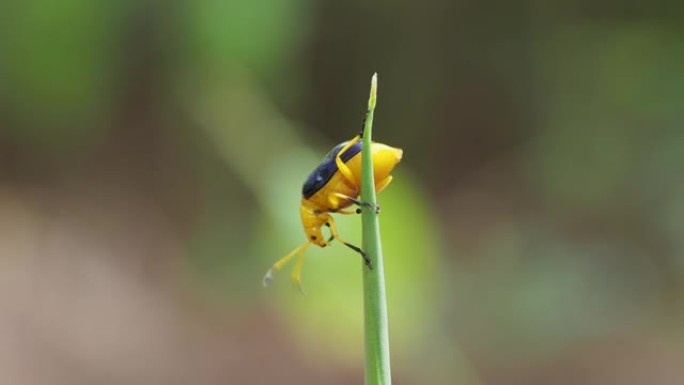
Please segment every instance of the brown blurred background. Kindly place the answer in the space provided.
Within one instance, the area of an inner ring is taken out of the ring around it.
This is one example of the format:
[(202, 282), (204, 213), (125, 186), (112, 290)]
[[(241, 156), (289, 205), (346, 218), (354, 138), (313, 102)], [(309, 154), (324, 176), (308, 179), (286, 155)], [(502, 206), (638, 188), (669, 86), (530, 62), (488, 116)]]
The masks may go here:
[[(308, 251), (304, 274), (305, 297), (292, 288), (286, 268), (267, 291), (260, 279), (271, 263), (303, 241), (298, 209), (302, 181), (329, 148), (357, 133), (364, 111), (371, 74), (380, 73), (374, 139), (405, 149), (392, 186), (380, 196), (389, 303), (393, 371), (396, 384), (683, 384), (684, 378), (684, 22), (680, 3), (588, 1), (318, 1), (165, 1), (7, 0), (0, 2), (0, 384), (357, 384), (362, 382), (361, 259), (339, 246)], [(360, 244), (359, 218), (339, 218), (343, 236)]]

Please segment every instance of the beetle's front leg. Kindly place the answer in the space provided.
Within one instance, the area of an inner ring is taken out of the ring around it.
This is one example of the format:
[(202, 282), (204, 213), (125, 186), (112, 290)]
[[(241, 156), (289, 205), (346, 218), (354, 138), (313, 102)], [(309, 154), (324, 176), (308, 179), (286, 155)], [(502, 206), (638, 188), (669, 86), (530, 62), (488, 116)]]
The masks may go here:
[(358, 253), (363, 257), (364, 263), (368, 268), (372, 270), (372, 262), (366, 253), (362, 249), (357, 246), (345, 241), (339, 237), (339, 233), (336, 225), (333, 219), (329, 216), (326, 222), (326, 226), (330, 228), (331, 234), (331, 239), (337, 240)]

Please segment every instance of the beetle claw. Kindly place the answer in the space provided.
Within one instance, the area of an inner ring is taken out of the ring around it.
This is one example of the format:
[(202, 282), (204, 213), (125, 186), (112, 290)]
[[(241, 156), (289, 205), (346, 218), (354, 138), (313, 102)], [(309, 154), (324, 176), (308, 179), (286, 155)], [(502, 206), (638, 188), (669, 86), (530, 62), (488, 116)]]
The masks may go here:
[[(360, 202), (362, 207), (368, 208), (369, 209), (373, 209), (373, 207), (376, 214), (380, 214), (381, 210), (381, 208), (379, 204), (378, 204), (374, 206), (371, 203), (367, 202)], [(357, 213), (361, 213), (361, 209), (357, 209), (356, 211)]]
[(373, 270), (372, 263), (372, 262), (366, 255), (364, 259), (365, 265), (370, 269), (368, 270)]

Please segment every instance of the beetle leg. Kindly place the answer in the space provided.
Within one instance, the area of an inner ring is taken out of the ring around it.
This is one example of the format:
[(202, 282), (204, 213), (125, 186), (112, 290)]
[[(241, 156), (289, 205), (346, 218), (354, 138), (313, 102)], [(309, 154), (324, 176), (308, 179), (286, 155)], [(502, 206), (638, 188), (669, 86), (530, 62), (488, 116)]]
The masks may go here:
[(346, 164), (341, 160), (341, 155), (354, 145), (355, 143), (359, 141), (361, 137), (357, 135), (344, 146), (336, 155), (335, 161), (337, 166), (339, 170), (347, 181), (351, 183), (352, 185), (356, 185), (355, 179), (352, 172)]
[[(334, 240), (334, 236), (331, 234), (332, 235), (328, 238), (327, 242), (330, 243)], [(329, 228), (330, 228), (330, 224), (326, 222), (325, 225), (326, 226)]]
[(392, 175), (388, 176), (384, 179), (376, 184), (376, 194), (379, 193), (388, 186), (393, 179)]
[(362, 139), (364, 134), (366, 119), (365, 115), (362, 121), (361, 128), (360, 132), (343, 147), (337, 154), (335, 160), (337, 166), (340, 171), (347, 181), (353, 185), (357, 185), (355, 179), (351, 171), (341, 159), (341, 155), (350, 148), (357, 142)]
[[(264, 277), (262, 281), (263, 286), (266, 287), (269, 285), (273, 278), (274, 273), (279, 270), (284, 266), (296, 255), (301, 252), (303, 253), (311, 244), (311, 242), (306, 242), (296, 248), (285, 256), (278, 260), (274, 264), (267, 272)], [(298, 284), (300, 282), (295, 282)], [(294, 274), (293, 277), (294, 280)]]
[(328, 216), (326, 224), (330, 229), (333, 238), (360, 254), (362, 257), (366, 266), (372, 270), (372, 262), (366, 253), (360, 248), (350, 243), (343, 240), (339, 237), (339, 233), (336, 225), (332, 217)]
[(360, 212), (358, 209), (356, 210), (352, 211), (342, 210), (338, 210), (334, 212), (337, 214), (348, 215), (359, 214)]
[[(339, 193), (335, 193), (334, 195), (339, 198), (340, 198), (364, 208), (368, 208), (370, 209), (374, 207), (375, 209), (376, 214), (380, 214), (380, 206), (376, 204), (375, 208), (371, 203), (367, 202), (361, 201), (355, 198)], [(358, 210), (356, 212), (360, 213)]]

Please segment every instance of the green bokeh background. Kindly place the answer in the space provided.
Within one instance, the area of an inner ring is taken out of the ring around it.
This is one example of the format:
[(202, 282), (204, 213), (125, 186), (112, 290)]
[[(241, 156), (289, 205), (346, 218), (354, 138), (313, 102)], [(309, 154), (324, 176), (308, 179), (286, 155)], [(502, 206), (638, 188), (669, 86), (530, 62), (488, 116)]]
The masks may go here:
[[(123, 1), (43, 0), (0, 2), (0, 341), (0, 382), (24, 384), (156, 383), (239, 384), (342, 384), (362, 382), (361, 259), (341, 245), (308, 251), (303, 275), (305, 296), (291, 286), (286, 268), (267, 291), (260, 286), (262, 275), (274, 261), (305, 240), (297, 214), (302, 181), (330, 147), (356, 134), (363, 115), (371, 74), (380, 74), (374, 138), (405, 150), (391, 187), (381, 194), (381, 225), (386, 262), (393, 376), (398, 384), (672, 384), (684, 382), (684, 113), (684, 36), (682, 7), (672, 3), (449, 1), (408, 2), (244, 1)], [(343, 237), (360, 245), (360, 218), (349, 216), (338, 220)]]

